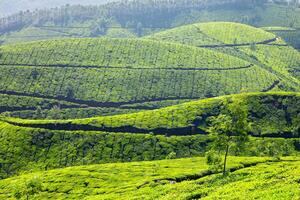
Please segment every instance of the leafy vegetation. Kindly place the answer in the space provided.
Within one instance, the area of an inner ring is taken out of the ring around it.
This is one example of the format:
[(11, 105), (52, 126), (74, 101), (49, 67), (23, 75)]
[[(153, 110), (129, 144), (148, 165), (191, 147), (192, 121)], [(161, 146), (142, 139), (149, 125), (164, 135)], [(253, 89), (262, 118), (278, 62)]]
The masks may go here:
[(276, 37), (274, 34), (266, 32), (261, 29), (252, 27), (244, 24), (225, 22), (211, 22), (209, 23), (202, 23), (183, 26), (165, 31), (160, 32), (155, 34), (151, 36), (146, 36), (146, 38), (151, 38), (168, 41), (179, 42), (195, 46), (199, 46), (225, 44), (243, 44), (256, 43), (272, 39)]
[[(208, 130), (209, 134), (213, 138), (212, 147), (208, 153), (208, 160), (208, 164), (219, 165), (220, 161), (219, 157), (221, 152), (225, 152), (223, 163), (223, 176), (226, 172), (227, 159), (230, 148), (234, 145), (239, 148), (243, 148), (245, 144), (248, 139), (248, 132), (250, 129), (250, 125), (247, 118), (248, 113), (247, 108), (243, 101), (239, 100), (235, 100), (238, 101), (233, 104), (228, 105), (228, 111), (227, 115), (223, 114), (216, 116), (211, 117), (210, 121), (210, 126)], [(216, 154), (215, 158), (209, 156), (212, 155), (211, 152)], [(210, 159), (209, 158), (214, 158)]]

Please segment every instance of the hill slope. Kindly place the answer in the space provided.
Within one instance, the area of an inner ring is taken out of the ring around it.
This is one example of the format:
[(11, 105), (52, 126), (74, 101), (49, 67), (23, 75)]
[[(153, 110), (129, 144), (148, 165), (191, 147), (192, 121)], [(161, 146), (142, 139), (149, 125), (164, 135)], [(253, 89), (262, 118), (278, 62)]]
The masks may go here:
[[(0, 81), (0, 93), (3, 94), (24, 97), (40, 98), (58, 101), (65, 101), (83, 107), (95, 108), (97, 107), (117, 109), (150, 109), (162, 107), (196, 99), (238, 93), (242, 91), (256, 92), (263, 91), (268, 91), (278, 87), (284, 90), (290, 89), (297, 90), (297, 86), (286, 81), (281, 83), (282, 78), (271, 72), (247, 61), (216, 51), (179, 44), (170, 43), (148, 40), (126, 39), (67, 39), (59, 40), (36, 42), (12, 45), (6, 45), (1, 48), (2, 54), (0, 61), (1, 76)], [(46, 113), (42, 114), (26, 111), (22, 113), (18, 112), (15, 116), (42, 118), (54, 116)], [(66, 112), (73, 113), (73, 118), (88, 117), (102, 114), (99, 111), (86, 115), (74, 108)], [(64, 118), (70, 114), (62, 116), (58, 114), (56, 118)], [(31, 111), (39, 105), (32, 105)], [(114, 111), (113, 113), (120, 113), (120, 111)], [(7, 110), (13, 110), (9, 106)]]

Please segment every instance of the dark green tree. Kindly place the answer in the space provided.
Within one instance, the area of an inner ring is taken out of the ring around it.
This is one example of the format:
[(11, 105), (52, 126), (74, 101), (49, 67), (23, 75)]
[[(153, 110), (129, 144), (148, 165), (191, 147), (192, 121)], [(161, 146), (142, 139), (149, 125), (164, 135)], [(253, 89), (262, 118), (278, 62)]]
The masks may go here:
[(227, 174), (226, 173), (227, 158), (231, 147), (233, 144), (237, 148), (242, 148), (248, 140), (248, 132), (250, 129), (250, 124), (248, 121), (248, 110), (246, 104), (243, 100), (237, 99), (233, 99), (233, 103), (228, 103), (228, 110), (225, 110), (222, 114), (210, 118), (210, 126), (208, 129), (210, 136), (213, 140), (210, 151), (207, 155), (207, 163), (210, 165), (220, 165), (221, 160), (217, 156), (212, 154), (212, 152), (217, 153), (224, 153), (223, 166), (223, 175)]

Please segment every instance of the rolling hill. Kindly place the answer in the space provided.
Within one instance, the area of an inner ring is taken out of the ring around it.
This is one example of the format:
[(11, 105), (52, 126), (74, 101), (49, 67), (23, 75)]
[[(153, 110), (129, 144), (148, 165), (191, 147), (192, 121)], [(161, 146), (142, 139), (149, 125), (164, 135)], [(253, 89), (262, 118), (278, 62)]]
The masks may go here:
[[(162, 159), (174, 151), (180, 157), (196, 155), (203, 155), (210, 139), (205, 135), (209, 116), (215, 116), (226, 110), (227, 104), (236, 96), (230, 96), (198, 101), (189, 103), (189, 101), (246, 92), (299, 91), (299, 80), (289, 70), (297, 66), (297, 52), (273, 34), (250, 26), (234, 23), (215, 22), (191, 25), (159, 33), (143, 39), (76, 38), (51, 40), (5, 45), (1, 47), (0, 68), (1, 68), (0, 87), (1, 98), (0, 105), (2, 115), (1, 130), (4, 144), (14, 145), (11, 149), (3, 148), (3, 155), (13, 154), (11, 158), (5, 157), (6, 163), (1, 170), (4, 177), (29, 168), (51, 168), (103, 162)], [(259, 93), (239, 96), (249, 108), (249, 119), (254, 125), (250, 134), (257, 137), (270, 137), (297, 138), (299, 133), (297, 106), (299, 96), (295, 93)], [(266, 57), (260, 51), (270, 51), (272, 62), (261, 59)], [(295, 143), (287, 145), (298, 149), (297, 140), (291, 139)], [(22, 120), (17, 118), (34, 119), (40, 120)], [(178, 137), (166, 137), (162, 136), (178, 135)], [(292, 53), (287, 55), (282, 52)]]
[[(28, 99), (28, 97), (57, 101), (56, 107), (63, 108), (64, 102), (69, 102), (74, 106), (66, 112), (73, 113), (73, 118), (88, 117), (101, 114), (97, 108), (109, 108), (114, 113), (122, 113), (121, 109), (144, 110), (158, 108), (196, 99), (238, 93), (242, 91), (255, 92), (274, 90), (278, 89), (285, 90), (298, 90), (298, 84), (292, 82), (290, 78), (280, 76), (249, 61), (213, 50), (172, 43), (149, 40), (133, 39), (65, 39), (63, 40), (52, 40), (11, 45), (6, 45), (1, 48), (0, 68), (3, 75), (0, 79), (0, 94), (5, 95), (19, 96), (20, 105), (24, 104), (22, 98)], [(48, 108), (48, 113), (50, 108), (32, 101), (33, 106), (27, 105), (27, 111), (12, 113), (12, 116), (19, 116), (33, 118), (52, 117), (46, 113), (40, 115), (29, 110), (35, 110), (39, 107)], [(80, 111), (83, 107), (90, 108), (90, 115)], [(8, 111), (14, 110), (8, 106)], [(58, 108), (54, 111), (61, 112)], [(59, 101), (63, 101), (61, 107)], [(65, 114), (62, 118), (71, 114)], [(11, 107), (19, 107), (15, 105)]]

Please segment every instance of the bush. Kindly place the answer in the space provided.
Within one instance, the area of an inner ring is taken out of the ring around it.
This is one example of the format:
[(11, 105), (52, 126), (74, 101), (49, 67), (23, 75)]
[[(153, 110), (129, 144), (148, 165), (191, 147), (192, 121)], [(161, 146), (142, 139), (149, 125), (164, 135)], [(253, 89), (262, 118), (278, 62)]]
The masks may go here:
[(167, 155), (166, 158), (166, 159), (170, 159), (168, 160), (172, 159), (176, 159), (177, 158), (177, 154), (176, 153), (172, 151), (172, 152)]

